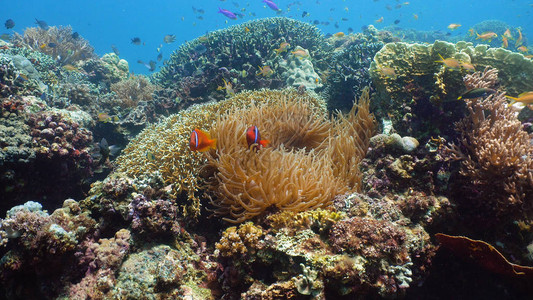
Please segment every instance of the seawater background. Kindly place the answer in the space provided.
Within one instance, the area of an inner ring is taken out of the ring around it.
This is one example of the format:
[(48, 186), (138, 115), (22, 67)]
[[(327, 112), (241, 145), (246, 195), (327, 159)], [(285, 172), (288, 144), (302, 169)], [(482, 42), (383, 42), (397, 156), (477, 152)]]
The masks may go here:
[[(145, 74), (149, 71), (136, 60), (156, 61), (158, 46), (163, 43), (163, 37), (167, 34), (175, 34), (177, 38), (173, 44), (163, 44), (163, 61), (185, 41), (193, 39), (210, 31), (223, 28), (254, 19), (268, 17), (285, 16), (309, 22), (316, 20), (331, 23), (327, 26), (317, 25), (326, 33), (346, 32), (350, 26), (358, 33), (364, 25), (373, 24), (379, 29), (392, 25), (395, 20), (400, 20), (399, 27), (423, 30), (435, 30), (448, 31), (447, 26), (451, 23), (459, 23), (463, 26), (452, 32), (453, 36), (465, 34), (471, 26), (484, 20), (495, 19), (503, 21), (514, 27), (522, 27), (524, 35), (533, 38), (533, 1), (494, 0), (490, 1), (432, 0), (412, 0), (406, 6), (404, 1), (386, 0), (302, 0), (298, 1), (278, 0), (274, 2), (283, 10), (279, 14), (269, 8), (260, 0), (225, 0), (185, 0), (153, 0), (149, 1), (137, 0), (38, 0), (34, 1), (14, 0), (0, 0), (0, 18), (2, 29), (0, 33), (22, 32), (27, 27), (35, 26), (35, 18), (46, 21), (49, 26), (70, 25), (91, 43), (99, 56), (112, 51), (111, 44), (116, 45), (120, 52), (120, 57), (128, 61), (132, 72)], [(241, 13), (246, 16), (235, 20), (231, 20), (218, 13), (218, 7)], [(11, 30), (4, 29), (4, 22), (11, 17), (17, 25)], [(130, 43), (132, 37), (140, 37), (144, 45), (137, 46)], [(194, 13), (193, 7), (205, 10), (204, 14)], [(381, 17), (385, 17), (382, 23), (374, 22)], [(304, 10), (310, 15), (302, 17)], [(415, 20), (412, 14), (417, 14), (419, 18)], [(400, 3), (402, 8), (395, 8)], [(338, 22), (338, 29), (333, 25)], [(162, 63), (158, 62), (158, 70)], [(197, 19), (201, 15), (203, 20)]]

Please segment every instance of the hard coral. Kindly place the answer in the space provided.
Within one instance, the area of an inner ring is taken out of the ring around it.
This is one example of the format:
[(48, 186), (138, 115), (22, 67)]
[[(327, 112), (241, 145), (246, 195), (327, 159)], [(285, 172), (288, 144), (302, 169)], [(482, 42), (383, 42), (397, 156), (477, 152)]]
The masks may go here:
[[(268, 78), (258, 75), (257, 66), (267, 66), (276, 69), (271, 62), (277, 55), (275, 50), (284, 42), (290, 43), (294, 47), (299, 46), (308, 50), (315, 68), (325, 68), (327, 64), (328, 51), (331, 47), (327, 44), (324, 37), (317, 27), (307, 23), (287, 18), (278, 17), (255, 20), (208, 33), (208, 34), (186, 43), (171, 55), (168, 63), (158, 72), (153, 75), (154, 82), (166, 88), (176, 89), (184, 101), (206, 101), (213, 98), (222, 99), (226, 97), (226, 92), (217, 91), (218, 86), (224, 87), (223, 80), (230, 82), (239, 91), (244, 89), (269, 88), (277, 88), (285, 86), (281, 76), (281, 72), (275, 72)], [(291, 55), (287, 51), (279, 55)]]
[[(299, 212), (310, 209), (328, 206), (336, 195), (360, 189), (361, 174), (358, 169), (359, 163), (366, 153), (369, 141), (374, 129), (374, 118), (368, 111), (369, 101), (368, 89), (345, 117), (341, 114), (331, 120), (307, 104), (288, 98), (281, 101), (270, 101), (244, 109), (237, 108), (223, 116), (216, 122), (212, 137), (217, 138), (217, 152), (207, 152), (208, 162), (206, 169), (212, 172), (207, 188), (214, 199), (210, 202), (215, 206), (214, 214), (234, 224), (265, 214), (271, 209), (287, 210)], [(262, 136), (270, 140), (270, 146), (258, 150), (248, 147), (243, 134), (250, 125), (256, 125), (261, 131)]]
[(26, 29), (23, 35), (16, 33), (13, 36), (12, 40), (13, 44), (24, 46), (51, 56), (55, 59), (62, 65), (71, 64), (92, 58), (95, 56), (93, 47), (89, 43), (89, 42), (79, 35), (77, 37), (73, 36), (73, 32), (71, 26), (58, 26), (60, 27), (52, 26), (47, 30), (37, 27), (31, 27)]

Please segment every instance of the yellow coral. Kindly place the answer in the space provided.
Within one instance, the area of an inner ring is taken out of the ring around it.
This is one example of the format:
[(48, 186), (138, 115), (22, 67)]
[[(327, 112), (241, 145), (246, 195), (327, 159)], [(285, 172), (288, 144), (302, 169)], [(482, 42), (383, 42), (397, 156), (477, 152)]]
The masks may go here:
[(312, 226), (317, 226), (321, 229), (330, 227), (334, 223), (342, 219), (346, 216), (345, 213), (332, 210), (320, 209), (317, 209), (298, 213), (291, 211), (283, 211), (268, 217), (269, 225), (276, 230), (282, 228), (289, 228), (293, 230), (297, 230), (308, 229)]
[(220, 241), (215, 245), (221, 256), (229, 257), (238, 254), (242, 255), (247, 253), (249, 249), (256, 248), (258, 243), (260, 239), (263, 234), (263, 229), (259, 226), (255, 226), (252, 222), (248, 222), (239, 226), (239, 229), (235, 226), (230, 227), (225, 230)]

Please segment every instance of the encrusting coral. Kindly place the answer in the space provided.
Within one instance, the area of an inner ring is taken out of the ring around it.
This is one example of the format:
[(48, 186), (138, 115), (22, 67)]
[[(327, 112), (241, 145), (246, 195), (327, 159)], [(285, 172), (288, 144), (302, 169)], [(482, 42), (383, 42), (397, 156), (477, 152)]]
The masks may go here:
[[(217, 152), (207, 152), (208, 162), (205, 169), (211, 172), (208, 182), (209, 195), (213, 196), (211, 203), (215, 206), (214, 215), (223, 217), (226, 222), (238, 223), (262, 215), (271, 209), (288, 210), (297, 212), (328, 206), (336, 195), (360, 190), (361, 179), (362, 175), (358, 169), (359, 163), (366, 153), (374, 127), (374, 120), (369, 111), (369, 96), (368, 88), (347, 115), (340, 114), (330, 120), (326, 116), (307, 104), (291, 98), (274, 101), (268, 101), (242, 109), (237, 108), (220, 117), (215, 124), (212, 137), (217, 138)], [(270, 145), (259, 150), (247, 146), (244, 133), (251, 124), (260, 128), (262, 136), (270, 141)]]
[[(461, 204), (470, 208), (472, 213), (487, 221), (493, 222), (509, 215), (520, 217), (531, 216), (533, 195), (533, 148), (531, 144), (532, 135), (527, 133), (518, 119), (513, 108), (509, 106), (503, 92), (498, 91), (484, 98), (465, 99), (468, 110), (468, 115), (456, 124), (456, 129), (461, 135), (457, 145), (452, 144), (447, 150), (451, 158), (461, 161), (460, 175), (464, 177), (466, 183), (461, 184), (460, 192), (462, 196), (457, 199), (465, 199)], [(479, 88), (495, 88), (498, 81), (498, 70), (491, 68), (485, 68), (484, 72), (478, 72), (464, 77), (465, 86), (470, 89)]]

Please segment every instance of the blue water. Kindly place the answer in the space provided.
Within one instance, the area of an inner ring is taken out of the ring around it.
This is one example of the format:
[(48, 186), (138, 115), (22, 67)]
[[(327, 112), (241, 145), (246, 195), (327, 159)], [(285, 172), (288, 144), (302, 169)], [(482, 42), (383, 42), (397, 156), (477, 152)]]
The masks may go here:
[[(416, 0), (408, 2), (389, 0), (365, 0), (361, 1), (347, 0), (308, 0), (292, 1), (280, 0), (274, 1), (283, 12), (275, 12), (259, 0), (238, 1), (234, 0), (167, 1), (159, 0), (146, 1), (124, 0), (94, 0), (90, 1), (44, 0), (33, 1), (15, 0), (8, 1), (4, 0), (1, 3), (0, 19), (2, 26), (0, 33), (22, 32), (26, 27), (35, 26), (35, 18), (46, 21), (50, 26), (69, 25), (91, 43), (99, 56), (112, 51), (111, 45), (116, 45), (120, 52), (120, 56), (129, 62), (131, 71), (135, 73), (148, 73), (146, 67), (137, 63), (138, 60), (148, 61), (156, 59), (158, 46), (162, 43), (163, 61), (185, 41), (193, 39), (210, 31), (230, 26), (254, 19), (281, 15), (310, 22), (317, 20), (330, 23), (327, 25), (317, 25), (326, 33), (346, 32), (350, 27), (357, 33), (363, 25), (374, 24), (378, 29), (392, 25), (395, 20), (399, 20), (398, 26), (423, 30), (437, 30), (448, 31), (447, 26), (451, 23), (458, 23), (463, 26), (452, 32), (453, 36), (464, 34), (471, 26), (484, 20), (495, 19), (501, 20), (514, 27), (521, 27), (525, 37), (533, 33), (533, 20), (531, 16), (533, 1), (479, 1), (430, 1)], [(242, 18), (231, 20), (218, 13), (218, 7), (243, 14)], [(177, 38), (176, 42), (169, 44), (163, 44), (163, 37), (168, 34), (174, 34)], [(11, 30), (5, 29), (2, 24), (11, 17), (17, 25)], [(143, 44), (138, 46), (131, 44), (132, 37), (139, 37)], [(374, 21), (382, 17), (384, 22), (378, 23)], [(304, 10), (309, 15), (302, 18)], [(203, 14), (197, 11), (201, 9), (205, 10)], [(416, 21), (413, 14), (419, 16)], [(158, 69), (163, 63), (158, 62)]]

